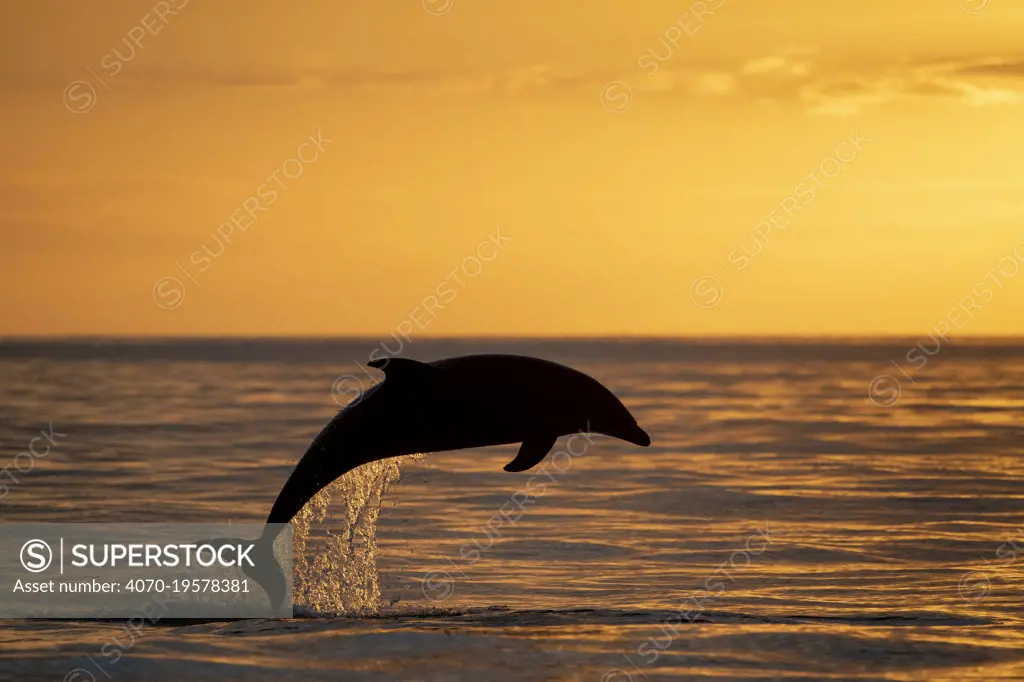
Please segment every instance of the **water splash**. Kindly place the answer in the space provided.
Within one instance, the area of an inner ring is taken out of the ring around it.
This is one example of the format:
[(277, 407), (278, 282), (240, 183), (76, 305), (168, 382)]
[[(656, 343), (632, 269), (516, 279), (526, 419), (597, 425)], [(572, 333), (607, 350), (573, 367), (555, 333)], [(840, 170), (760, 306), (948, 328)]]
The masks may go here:
[(305, 610), (327, 615), (369, 615), (378, 613), (381, 607), (381, 594), (377, 563), (377, 523), (384, 495), (390, 486), (399, 479), (402, 465), (420, 459), (423, 455), (411, 455), (371, 462), (345, 474), (312, 498), (293, 520), (295, 578), (294, 583), (294, 602)]

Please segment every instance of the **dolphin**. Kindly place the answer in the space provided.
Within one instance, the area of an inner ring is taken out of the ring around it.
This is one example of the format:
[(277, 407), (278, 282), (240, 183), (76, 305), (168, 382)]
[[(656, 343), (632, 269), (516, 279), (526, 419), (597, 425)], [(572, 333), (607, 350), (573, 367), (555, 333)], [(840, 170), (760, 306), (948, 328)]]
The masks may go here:
[(503, 469), (510, 472), (525, 472), (543, 460), (560, 436), (579, 432), (605, 434), (645, 448), (652, 441), (620, 400), (601, 383), (582, 372), (551, 361), (518, 355), (467, 355), (427, 363), (396, 357), (374, 360), (367, 365), (383, 371), (386, 378), (342, 409), (318, 434), (296, 466), (275, 501), (254, 554), (264, 559), (249, 573), (267, 593), (276, 608), (285, 596), (285, 578), (273, 555), (272, 543), (283, 527), (324, 487), (362, 464), (403, 455), (522, 443), (517, 455)]

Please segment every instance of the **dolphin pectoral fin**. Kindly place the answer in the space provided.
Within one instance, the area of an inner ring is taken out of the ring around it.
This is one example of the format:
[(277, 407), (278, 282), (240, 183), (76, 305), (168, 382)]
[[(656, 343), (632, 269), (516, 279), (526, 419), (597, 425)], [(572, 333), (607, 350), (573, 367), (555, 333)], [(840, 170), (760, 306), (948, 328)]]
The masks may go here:
[(522, 472), (530, 469), (540, 462), (552, 448), (557, 440), (557, 436), (537, 436), (523, 441), (522, 445), (515, 458), (503, 468), (508, 472)]
[(434, 367), (425, 363), (405, 358), (391, 357), (370, 361), (366, 365), (378, 369), (384, 372), (387, 377), (423, 377), (428, 376), (437, 370)]

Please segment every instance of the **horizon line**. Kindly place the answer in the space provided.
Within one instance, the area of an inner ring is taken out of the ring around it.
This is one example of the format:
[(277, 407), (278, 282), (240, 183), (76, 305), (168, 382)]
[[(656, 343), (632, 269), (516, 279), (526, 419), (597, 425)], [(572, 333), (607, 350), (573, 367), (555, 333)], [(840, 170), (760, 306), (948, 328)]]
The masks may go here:
[[(408, 343), (436, 341), (646, 341), (716, 342), (727, 341), (748, 342), (752, 341), (779, 342), (809, 341), (902, 341), (935, 337), (927, 331), (919, 335), (907, 334), (717, 334), (693, 335), (653, 334), (576, 334), (554, 335), (501, 334), (424, 335), (404, 337)], [(106, 334), (0, 334), (0, 344), (7, 342), (93, 342), (116, 341), (161, 342), (188, 341), (372, 341), (394, 336), (394, 331), (377, 334), (201, 334), (179, 335), (135, 334), (110, 335)], [(1024, 333), (1018, 334), (964, 334), (942, 338), (946, 344), (961, 341), (1024, 341)]]

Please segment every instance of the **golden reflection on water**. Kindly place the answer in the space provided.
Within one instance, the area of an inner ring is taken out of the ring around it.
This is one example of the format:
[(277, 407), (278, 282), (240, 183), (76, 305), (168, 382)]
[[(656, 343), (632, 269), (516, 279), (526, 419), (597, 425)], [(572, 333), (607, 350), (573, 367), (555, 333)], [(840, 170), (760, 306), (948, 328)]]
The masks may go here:
[[(615, 389), (653, 438), (652, 448), (640, 449), (601, 436), (566, 468), (510, 474), (501, 471), (516, 446), (432, 455), (406, 467), (381, 509), (377, 527), (383, 618), (155, 627), (120, 664), (125, 678), (158, 674), (146, 662), (173, 661), (176, 677), (202, 679), (201, 663), (216, 662), (233, 675), (264, 666), (270, 679), (302, 679), (295, 669), (415, 675), (470, 670), (481, 679), (600, 679), (609, 670), (637, 663), (632, 679), (777, 677), (811, 679), (1010, 679), (1024, 677), (1020, 605), (1024, 590), (1024, 482), (1019, 415), (1024, 404), (1024, 361), (973, 357), (929, 364), (903, 382), (900, 400), (885, 408), (868, 399), (868, 383), (886, 369), (884, 361), (804, 360), (797, 354), (789, 360), (571, 361)], [(50, 418), (69, 433), (68, 446), (41, 465), (2, 505), (6, 520), (58, 520), (74, 513), (84, 520), (262, 519), (294, 460), (336, 408), (330, 392), (335, 364), (178, 362), (122, 365), (70, 360), (64, 363), (0, 363), (0, 403), (25, 430)], [(60, 680), (68, 662), (100, 648), (110, 625), (20, 622), (0, 629), (0, 665), (35, 666)], [(637, 650), (690, 600), (700, 597), (716, 575), (725, 589), (655, 657)], [(759, 555), (739, 556), (758, 529), (766, 529), (771, 541)], [(521, 509), (507, 503), (525, 489), (535, 492)], [(432, 593), (423, 586), (429, 574), (439, 578)]]

